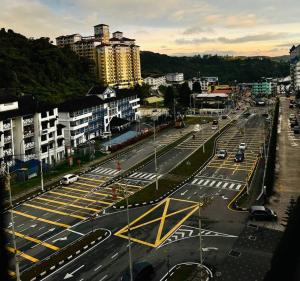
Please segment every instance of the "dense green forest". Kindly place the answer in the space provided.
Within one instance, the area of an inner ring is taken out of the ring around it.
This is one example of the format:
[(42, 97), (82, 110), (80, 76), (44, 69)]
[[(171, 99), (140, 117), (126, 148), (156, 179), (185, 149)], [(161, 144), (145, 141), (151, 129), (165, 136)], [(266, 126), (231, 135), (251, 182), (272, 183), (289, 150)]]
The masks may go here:
[(10, 89), (10, 92), (25, 93), (30, 93), (41, 99), (55, 102), (59, 102), (71, 96), (82, 95), (95, 83), (95, 80), (89, 71), (89, 61), (84, 58), (80, 58), (74, 53), (66, 48), (58, 48), (50, 43), (49, 38), (31, 39), (27, 38), (10, 30), (6, 31), (3, 27), (0, 31), (0, 86), (1, 92), (8, 92), (2, 88)]
[(214, 55), (210, 55), (187, 57), (174, 57), (151, 52), (141, 52), (142, 75), (145, 77), (151, 74), (161, 74), (173, 72), (183, 72), (186, 79), (188, 78), (195, 77), (200, 74), (200, 76), (218, 76), (221, 82), (229, 83), (237, 80), (237, 82), (252, 82), (261, 78), (262, 77), (283, 77), (289, 75), (289, 62), (283, 57), (282, 59), (263, 57), (225, 57)]

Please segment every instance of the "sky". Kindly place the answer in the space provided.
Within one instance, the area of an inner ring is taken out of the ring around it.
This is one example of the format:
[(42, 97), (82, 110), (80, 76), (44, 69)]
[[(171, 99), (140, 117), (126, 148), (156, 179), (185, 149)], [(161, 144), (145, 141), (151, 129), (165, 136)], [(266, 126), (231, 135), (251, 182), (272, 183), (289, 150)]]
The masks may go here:
[(55, 37), (68, 34), (79, 33), (84, 36), (93, 35), (93, 26), (100, 23), (104, 23), (110, 26), (110, 33), (118, 30), (123, 32), (124, 36), (136, 39), (136, 43), (145, 51), (150, 51), (178, 56), (182, 55), (211, 54), (242, 56), (273, 56), (288, 55), (290, 46), (300, 44), (300, 0), (295, 0), (0, 0), (0, 27), (9, 28), (28, 37), (50, 37), (55, 43)]

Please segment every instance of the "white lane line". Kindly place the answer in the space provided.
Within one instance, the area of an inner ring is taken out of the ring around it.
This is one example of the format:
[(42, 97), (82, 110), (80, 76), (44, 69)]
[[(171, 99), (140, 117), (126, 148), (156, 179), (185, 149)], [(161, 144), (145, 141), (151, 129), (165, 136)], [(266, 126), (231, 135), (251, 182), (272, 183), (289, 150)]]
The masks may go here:
[(241, 184), (238, 184), (236, 188), (236, 190), (239, 190), (241, 186)]
[(152, 175), (150, 179), (150, 180), (156, 177), (156, 175)]
[(224, 188), (230, 183), (227, 182), (226, 181), (222, 187), (223, 188)]
[(81, 236), (82, 236), (86, 235), (80, 232), (75, 231), (71, 229), (66, 229), (67, 231), (77, 234)]
[(233, 182), (229, 187), (229, 189), (232, 189), (233, 188), (235, 184)]
[(209, 186), (212, 187), (215, 183), (217, 181), (212, 181)]
[(205, 186), (206, 186), (210, 181), (211, 180), (208, 180), (202, 184)]
[(133, 177), (139, 173), (136, 172), (131, 175), (129, 176), (132, 177)]
[(118, 252), (112, 256), (111, 259), (113, 259), (117, 256), (118, 256), (119, 253)]
[(100, 281), (102, 281), (108, 277), (108, 275), (105, 275), (104, 277), (99, 280)]
[(201, 183), (205, 180), (201, 179), (198, 183), (200, 186), (201, 184)]
[(192, 183), (193, 184), (195, 184), (198, 180), (199, 179), (194, 179)]
[(93, 270), (96, 271), (102, 267), (102, 265), (100, 265)]

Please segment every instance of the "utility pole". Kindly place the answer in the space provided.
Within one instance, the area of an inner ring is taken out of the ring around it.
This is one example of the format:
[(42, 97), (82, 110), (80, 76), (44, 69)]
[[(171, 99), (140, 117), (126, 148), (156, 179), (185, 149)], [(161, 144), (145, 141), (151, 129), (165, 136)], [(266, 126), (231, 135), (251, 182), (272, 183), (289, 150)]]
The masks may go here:
[(154, 147), (154, 156), (155, 166), (156, 182), (156, 191), (158, 191), (158, 174), (157, 159), (157, 154), (156, 139), (156, 131), (155, 118), (154, 121), (154, 145), (153, 143)]
[(14, 253), (15, 260), (15, 264), (16, 280), (19, 281), (21, 280), (20, 277), (19, 260), (17, 252), (16, 240), (15, 233), (15, 227), (13, 211), (12, 196), (10, 183), (10, 179), (9, 166), (8, 166), (6, 161), (6, 157), (4, 157), (5, 159), (4, 175), (5, 179), (6, 187), (5, 189), (8, 190), (9, 194), (10, 209), (10, 213), (12, 232), (12, 238)]
[(175, 99), (173, 96), (173, 105), (174, 119), (174, 125), (176, 125), (176, 118), (175, 105)]

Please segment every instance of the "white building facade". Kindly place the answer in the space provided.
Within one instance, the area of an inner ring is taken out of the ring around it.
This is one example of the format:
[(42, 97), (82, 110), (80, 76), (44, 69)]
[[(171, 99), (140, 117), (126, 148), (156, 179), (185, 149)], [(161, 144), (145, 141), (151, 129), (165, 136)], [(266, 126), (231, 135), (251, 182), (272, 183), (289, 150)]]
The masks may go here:
[(290, 50), (290, 67), (291, 83), (291, 87), (293, 92), (300, 91), (300, 45), (296, 46), (298, 47), (293, 46)]
[(157, 90), (159, 87), (160, 86), (167, 86), (166, 80), (166, 76), (152, 77), (150, 76), (145, 78), (144, 77), (143, 81), (145, 84), (150, 85), (153, 90)]
[(172, 84), (180, 84), (184, 83), (184, 75), (185, 74), (181, 73), (175, 72), (177, 73), (170, 73), (166, 74), (166, 82)]

